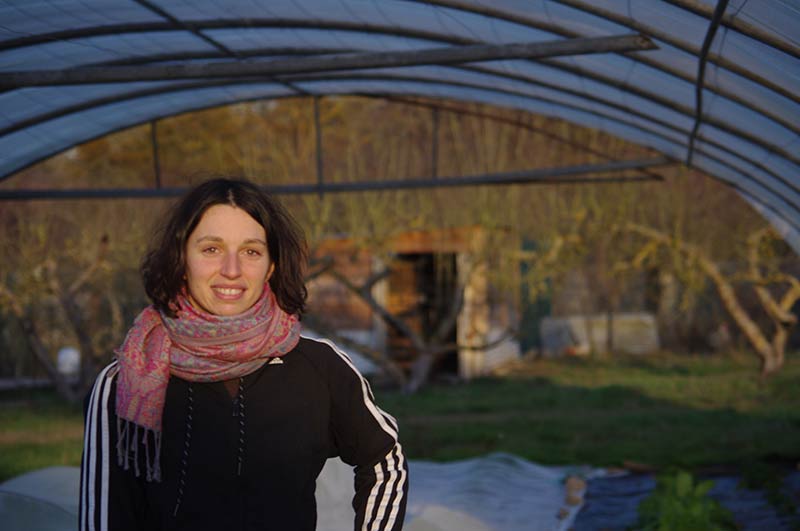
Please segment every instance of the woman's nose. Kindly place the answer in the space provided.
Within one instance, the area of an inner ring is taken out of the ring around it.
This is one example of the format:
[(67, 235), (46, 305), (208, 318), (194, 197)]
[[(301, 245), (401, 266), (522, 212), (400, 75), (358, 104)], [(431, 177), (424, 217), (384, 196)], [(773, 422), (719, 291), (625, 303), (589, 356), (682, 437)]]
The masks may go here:
[(224, 258), (222, 266), (221, 274), (228, 278), (235, 278), (241, 275), (241, 269), (240, 264), (239, 257), (237, 253), (227, 253)]

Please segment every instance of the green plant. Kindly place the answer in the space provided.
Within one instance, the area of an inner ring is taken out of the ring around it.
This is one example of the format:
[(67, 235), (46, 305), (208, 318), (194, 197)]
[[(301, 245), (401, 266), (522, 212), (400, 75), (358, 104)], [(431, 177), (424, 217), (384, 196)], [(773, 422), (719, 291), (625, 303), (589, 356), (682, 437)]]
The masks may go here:
[(713, 486), (713, 481), (696, 482), (692, 475), (684, 470), (658, 476), (656, 490), (638, 506), (639, 520), (635, 529), (658, 531), (716, 531), (733, 530), (737, 528), (729, 511), (721, 506), (717, 501), (709, 497), (708, 493)]

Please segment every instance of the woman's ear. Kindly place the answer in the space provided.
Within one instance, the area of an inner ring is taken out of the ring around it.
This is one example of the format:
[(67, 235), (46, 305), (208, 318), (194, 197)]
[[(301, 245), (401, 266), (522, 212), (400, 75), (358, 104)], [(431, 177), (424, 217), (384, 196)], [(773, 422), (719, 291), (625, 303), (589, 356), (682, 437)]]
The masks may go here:
[(271, 262), (268, 269), (265, 279), (265, 283), (269, 281), (275, 269), (275, 263)]

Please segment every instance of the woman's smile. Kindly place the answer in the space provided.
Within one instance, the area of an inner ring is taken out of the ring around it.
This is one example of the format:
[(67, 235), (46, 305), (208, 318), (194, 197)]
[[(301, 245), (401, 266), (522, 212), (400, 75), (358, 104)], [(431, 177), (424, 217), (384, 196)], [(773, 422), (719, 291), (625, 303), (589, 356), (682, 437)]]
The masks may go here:
[(216, 286), (212, 288), (217, 295), (221, 298), (226, 299), (237, 299), (242, 296), (244, 292), (244, 288), (230, 287), (222, 287)]

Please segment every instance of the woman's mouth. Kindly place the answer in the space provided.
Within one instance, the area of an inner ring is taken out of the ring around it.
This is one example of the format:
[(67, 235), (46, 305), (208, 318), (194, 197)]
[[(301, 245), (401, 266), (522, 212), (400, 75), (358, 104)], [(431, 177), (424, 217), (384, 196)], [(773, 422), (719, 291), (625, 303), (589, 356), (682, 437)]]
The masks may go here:
[(214, 287), (213, 290), (216, 296), (220, 298), (229, 300), (236, 299), (240, 298), (244, 292), (244, 288), (222, 287)]

